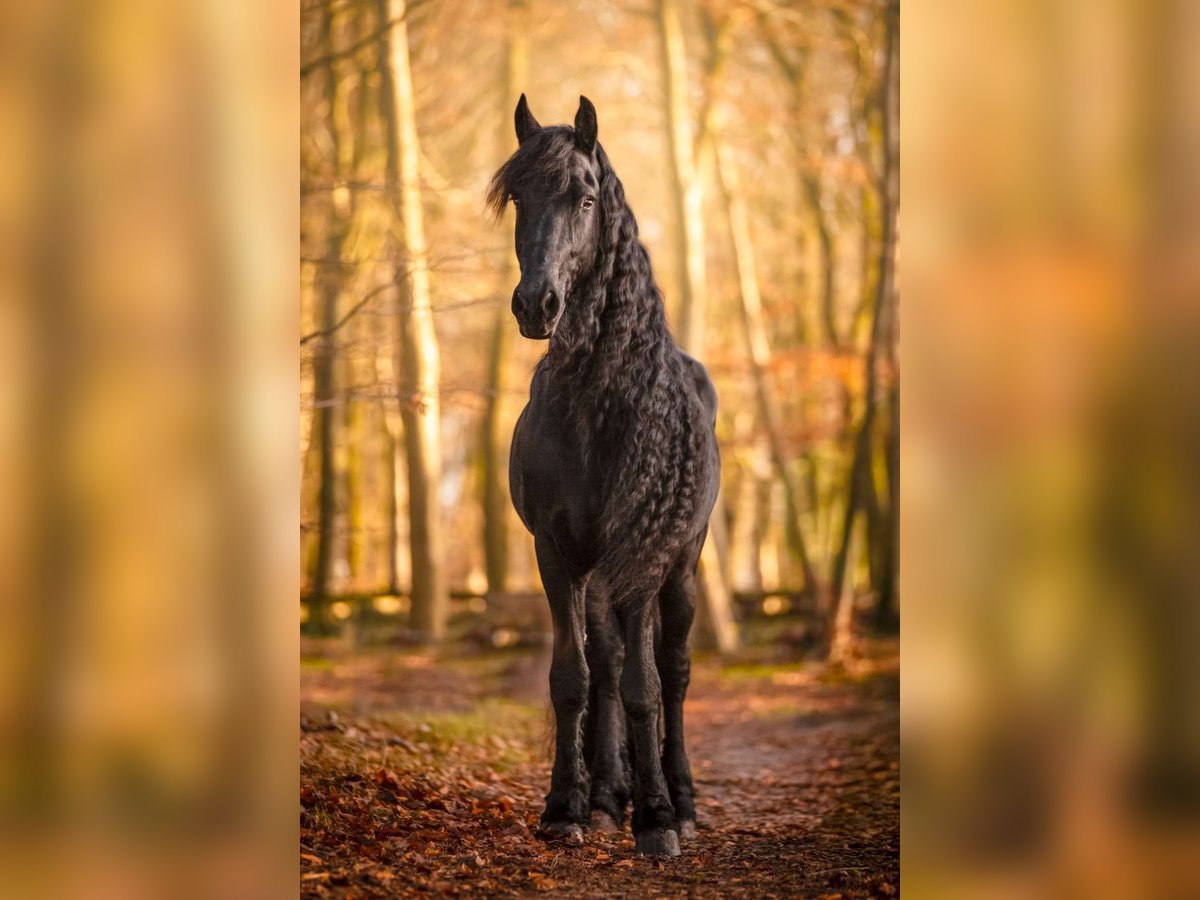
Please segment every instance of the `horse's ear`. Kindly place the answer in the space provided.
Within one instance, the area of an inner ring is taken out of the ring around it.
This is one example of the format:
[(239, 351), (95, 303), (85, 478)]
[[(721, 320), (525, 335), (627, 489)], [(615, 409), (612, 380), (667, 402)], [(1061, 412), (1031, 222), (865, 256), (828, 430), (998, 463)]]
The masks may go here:
[(519, 144), (524, 144), (528, 138), (542, 128), (531, 112), (524, 93), (522, 93), (516, 108), (514, 117), (516, 134)]
[(576, 115), (574, 124), (575, 132), (575, 138), (578, 148), (585, 153), (591, 154), (595, 147), (597, 136), (597, 119), (595, 107), (587, 97), (581, 95), (579, 108)]

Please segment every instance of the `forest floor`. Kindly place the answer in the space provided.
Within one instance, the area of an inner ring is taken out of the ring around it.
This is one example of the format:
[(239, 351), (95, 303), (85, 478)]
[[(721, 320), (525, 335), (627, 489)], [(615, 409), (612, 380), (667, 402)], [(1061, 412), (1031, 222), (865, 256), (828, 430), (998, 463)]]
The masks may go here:
[(519, 897), (542, 892), (577, 897), (891, 897), (899, 894), (899, 676), (896, 643), (874, 648), (852, 674), (831, 675), (819, 666), (752, 654), (736, 662), (697, 658), (685, 711), (697, 799), (699, 834), (673, 859), (638, 857), (630, 834), (586, 834), (582, 846), (550, 840), (537, 832), (538, 819), (549, 780), (552, 728), (545, 678), (549, 659), (543, 650), (474, 655), (453, 647), (430, 651), (387, 647), (355, 652), (333, 642), (306, 641), (301, 680), (301, 895), (308, 897), (383, 897), (425, 892)]

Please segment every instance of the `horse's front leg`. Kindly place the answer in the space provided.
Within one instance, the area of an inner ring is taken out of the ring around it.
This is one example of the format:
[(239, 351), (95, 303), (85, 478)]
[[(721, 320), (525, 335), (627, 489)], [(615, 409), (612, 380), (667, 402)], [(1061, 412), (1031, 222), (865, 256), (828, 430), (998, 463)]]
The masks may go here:
[(588, 819), (587, 778), (582, 752), (581, 722), (588, 694), (589, 675), (584, 648), (585, 625), (584, 586), (570, 579), (565, 561), (552, 542), (540, 536), (535, 539), (539, 569), (550, 607), (553, 624), (553, 654), (549, 678), (550, 692), (556, 723), (555, 756), (551, 784), (541, 822), (544, 829), (579, 837)]
[(659, 752), (658, 718), (662, 692), (654, 651), (653, 614), (656, 605), (654, 596), (633, 597), (619, 611), (625, 638), (625, 658), (621, 678), (621, 692), (634, 748), (634, 798), (633, 827), (638, 852), (642, 854), (675, 856), (680, 854), (679, 840), (675, 830), (675, 815), (663, 774)]
[(606, 594), (589, 584), (586, 598), (587, 610), (587, 632), (586, 651), (591, 687), (586, 716), (585, 756), (590, 776), (591, 829), (602, 831), (619, 831), (629, 797), (629, 762), (626, 748), (625, 723), (620, 694), (620, 682), (624, 653), (623, 641), (618, 620)]

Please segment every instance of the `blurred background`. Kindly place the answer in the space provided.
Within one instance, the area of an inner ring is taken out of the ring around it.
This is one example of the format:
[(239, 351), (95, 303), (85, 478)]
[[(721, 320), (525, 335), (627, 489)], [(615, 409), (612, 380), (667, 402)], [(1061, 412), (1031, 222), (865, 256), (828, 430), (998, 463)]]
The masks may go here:
[(482, 207), (486, 183), (516, 147), (512, 110), (523, 91), (543, 125), (571, 121), (583, 93), (599, 111), (600, 139), (622, 179), (665, 296), (670, 324), (680, 344), (708, 366), (720, 396), (717, 430), (723, 457), (722, 491), (703, 565), (700, 645), (731, 652), (745, 640), (781, 643), (818, 658), (850, 652), (858, 630), (894, 634), (898, 627), (898, 341), (894, 243), (898, 187), (898, 15), (896, 5), (872, 0), (809, 4), (699, 2), (589, 3), (489, 0), (401, 3), (328, 1), (302, 5), (301, 292), (302, 626), (308, 635), (347, 633), (359, 639), (479, 637), (496, 644), (541, 643), (549, 627), (531, 543), (507, 496), (509, 442), (543, 344), (520, 339), (508, 308), (517, 279), (510, 212), (498, 223)]

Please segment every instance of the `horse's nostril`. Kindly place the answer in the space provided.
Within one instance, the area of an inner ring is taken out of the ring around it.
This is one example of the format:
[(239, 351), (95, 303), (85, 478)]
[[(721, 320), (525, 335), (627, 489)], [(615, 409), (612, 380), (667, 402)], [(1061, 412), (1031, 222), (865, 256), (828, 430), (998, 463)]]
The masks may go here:
[(556, 291), (552, 289), (546, 292), (542, 297), (541, 302), (541, 309), (548, 323), (556, 318), (560, 310), (561, 301)]

